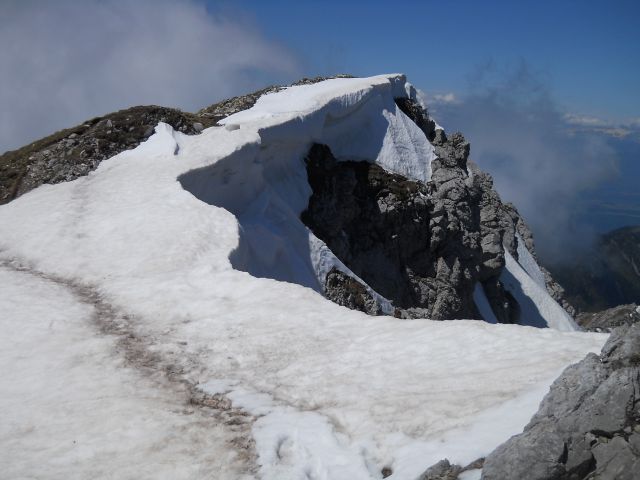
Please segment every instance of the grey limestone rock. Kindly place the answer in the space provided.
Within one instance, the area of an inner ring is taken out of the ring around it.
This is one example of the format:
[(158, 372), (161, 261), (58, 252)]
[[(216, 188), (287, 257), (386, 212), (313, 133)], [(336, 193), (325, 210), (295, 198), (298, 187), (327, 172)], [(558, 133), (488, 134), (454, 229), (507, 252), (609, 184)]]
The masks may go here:
[(456, 464), (451, 464), (448, 459), (444, 459), (431, 466), (423, 473), (419, 476), (417, 480), (457, 480), (463, 472), (482, 468), (484, 462), (484, 458), (480, 458), (464, 467)]
[(503, 203), (494, 188), (492, 178), (469, 161), (470, 145), (460, 133), (447, 134), (441, 129), (435, 130), (435, 124), (415, 101), (404, 98), (395, 100), (400, 109), (420, 127), (434, 146), (437, 157), (431, 164), (432, 176), (428, 183), (418, 182), (387, 172), (377, 165), (367, 161), (337, 161), (328, 145), (312, 145), (306, 160), (308, 180), (313, 192), (302, 220), (349, 268), (379, 294), (391, 301), (396, 308), (396, 315), (403, 318), (431, 318), (435, 319), (480, 318), (473, 299), (475, 285), (481, 283), (498, 321), (506, 323), (517, 323), (520, 310), (515, 300), (504, 288), (499, 278), (505, 264), (504, 248), (517, 258), (517, 233), (533, 253), (532, 235), (513, 206)]
[(640, 350), (640, 324), (621, 326), (614, 331), (599, 355), (591, 354), (577, 364), (568, 367), (554, 383), (539, 409), (522, 434), (512, 437), (487, 457), (482, 474), (483, 480), (500, 480), (510, 478), (530, 480), (636, 479), (640, 477)]
[(463, 470), (460, 466), (451, 464), (448, 459), (444, 459), (427, 469), (417, 480), (457, 480), (459, 473)]
[(340, 305), (372, 315), (377, 315), (381, 313), (381, 308), (373, 297), (359, 281), (339, 270), (332, 268), (326, 276), (325, 287), (324, 293), (327, 298)]
[[(440, 218), (447, 214), (446, 208), (428, 192), (429, 186), (385, 171), (377, 165), (368, 162), (336, 161), (328, 146), (315, 144), (311, 149), (307, 158), (307, 175), (313, 192), (307, 209), (301, 216), (304, 223), (357, 275), (379, 294), (393, 302), (401, 317), (460, 318), (479, 318), (471, 298), (477, 275), (475, 268), (481, 254), (477, 236), (472, 236), (466, 243), (464, 238), (468, 232), (459, 226), (453, 229), (454, 221), (461, 225), (459, 217), (452, 221)], [(462, 207), (451, 204), (453, 209)]]
[(626, 305), (621, 305), (599, 312), (590, 313), (586, 312), (579, 314), (576, 318), (577, 323), (585, 330), (589, 331), (608, 332), (617, 327), (624, 325), (628, 325), (640, 322), (640, 307), (635, 304), (628, 304)]

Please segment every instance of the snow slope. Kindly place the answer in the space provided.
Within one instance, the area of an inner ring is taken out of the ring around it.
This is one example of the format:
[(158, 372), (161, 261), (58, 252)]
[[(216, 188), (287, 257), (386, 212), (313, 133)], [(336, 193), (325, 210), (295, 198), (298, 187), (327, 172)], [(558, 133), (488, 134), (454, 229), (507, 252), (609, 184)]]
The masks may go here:
[[(170, 366), (183, 384), (228, 400), (252, 419), (251, 439), (257, 455), (256, 476), (266, 479), (309, 478), (332, 479), (380, 478), (383, 466), (393, 468), (392, 479), (412, 478), (443, 457), (462, 464), (485, 454), (525, 425), (547, 388), (563, 367), (602, 347), (605, 335), (463, 321), (440, 322), (369, 316), (334, 305), (319, 294), (318, 274), (327, 261), (312, 236), (297, 219), (310, 193), (302, 159), (312, 141), (327, 141), (342, 159), (363, 155), (412, 178), (429, 178), (424, 154), (430, 150), (396, 108), (392, 96), (405, 94), (404, 76), (394, 75), (359, 79), (335, 79), (312, 86), (295, 87), (261, 98), (253, 109), (228, 118), (225, 126), (211, 128), (189, 138), (160, 123), (150, 140), (101, 164), (95, 172), (69, 183), (43, 186), (0, 208), (0, 261), (17, 262), (30, 270), (88, 287), (129, 319), (129, 334), (144, 340), (145, 349), (159, 362), (130, 368)], [(51, 374), (47, 363), (73, 344), (79, 351), (93, 351), (72, 341), (80, 336), (98, 345), (98, 356), (70, 357), (58, 364), (63, 371), (76, 364), (87, 398), (100, 400), (103, 386), (84, 379), (105, 377), (115, 404), (130, 402), (132, 414), (154, 407), (138, 437), (142, 445), (178, 424), (172, 439), (185, 447), (162, 451), (168, 464), (192, 456), (194, 466), (208, 466), (197, 447), (200, 442), (215, 453), (228, 436), (222, 427), (205, 422), (190, 426), (170, 412), (183, 410), (185, 400), (158, 393), (159, 405), (145, 383), (136, 383), (136, 395), (130, 387), (135, 374), (119, 365), (117, 353), (104, 360), (110, 344), (86, 318), (87, 310), (66, 297), (59, 301), (33, 279), (4, 271), (0, 277), (3, 304), (11, 304), (10, 314), (2, 320), (2, 326), (37, 354), (32, 372), (14, 348), (3, 358), (10, 368), (27, 368), (25, 376)], [(1, 438), (0, 459), (3, 468), (12, 461), (15, 431), (46, 424), (49, 402), (34, 401), (27, 412), (15, 399), (24, 395), (19, 389), (5, 407), (17, 421)], [(98, 478), (113, 461), (126, 463), (134, 454), (97, 422), (85, 454), (95, 462)], [(22, 436), (24, 461), (15, 466), (17, 476), (45, 472), (58, 458), (48, 450), (29, 449), (32, 443), (52, 447), (68, 437), (60, 428), (35, 440)], [(67, 309), (73, 312), (68, 332), (56, 343), (46, 342), (41, 320), (62, 317)], [(68, 391), (54, 383), (32, 382), (29, 395), (50, 391), (58, 404), (80, 387)], [(64, 411), (60, 419), (80, 426), (93, 416), (82, 406)], [(361, 139), (350, 142), (341, 130), (361, 121), (370, 122)], [(521, 290), (529, 289), (529, 277), (514, 260), (510, 266)], [(10, 391), (21, 377), (5, 371), (0, 378), (2, 392)], [(57, 478), (84, 478), (82, 467), (69, 467)], [(138, 472), (156, 457), (144, 455), (131, 465)], [(227, 452), (242, 458), (242, 448), (225, 442)], [(117, 430), (126, 421), (116, 414), (109, 426)], [(192, 471), (190, 478), (207, 478), (207, 469)], [(47, 302), (36, 315), (32, 298)], [(19, 328), (29, 318), (38, 328)], [(107, 458), (98, 454), (104, 449), (115, 452)], [(536, 302), (547, 301), (539, 289)], [(395, 161), (398, 151), (408, 163)], [(549, 308), (547, 320), (558, 313)]]
[[(535, 276), (531, 277), (519, 262), (505, 249), (505, 268), (500, 278), (505, 287), (513, 296), (519, 304), (521, 311), (521, 324), (539, 327), (548, 327), (563, 331), (576, 331), (578, 327), (570, 316), (548, 293), (543, 282), (541, 286)], [(523, 246), (523, 250), (527, 252), (528, 256), (524, 256), (526, 266), (531, 269), (533, 264), (539, 270), (535, 261)]]
[(516, 232), (518, 263), (533, 280), (537, 284), (544, 289), (546, 289), (546, 283), (544, 275), (542, 271), (534, 258), (527, 248), (524, 241), (520, 235)]

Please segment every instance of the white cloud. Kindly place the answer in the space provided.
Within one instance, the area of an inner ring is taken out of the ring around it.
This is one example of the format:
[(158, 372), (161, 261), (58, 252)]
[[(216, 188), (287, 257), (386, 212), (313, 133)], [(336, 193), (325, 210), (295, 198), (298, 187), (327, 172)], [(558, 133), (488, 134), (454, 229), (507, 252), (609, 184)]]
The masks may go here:
[(435, 94), (431, 96), (431, 101), (435, 103), (444, 103), (444, 104), (457, 102), (457, 98), (455, 94), (451, 92), (447, 92), (449, 93), (439, 94)]
[(637, 118), (632, 118), (627, 121), (629, 122), (627, 122), (629, 126), (640, 129), (640, 117), (635, 117)]
[(609, 120), (587, 115), (583, 115), (571, 113), (564, 114), (564, 119), (572, 132), (580, 132), (601, 134), (616, 138), (625, 138), (630, 137), (640, 139), (640, 119), (633, 118), (620, 122), (616, 122)]
[(597, 117), (592, 116), (576, 114), (572, 113), (568, 113), (564, 115), (564, 119), (568, 124), (572, 125), (590, 127), (606, 127), (612, 124), (608, 121)]
[(613, 135), (613, 126), (594, 117), (564, 114), (540, 79), (523, 64), (517, 69), (498, 76), (497, 80), (486, 84), (476, 80), (472, 92), (460, 97), (456, 103), (433, 104), (435, 119), (462, 131), (471, 143), (471, 158), (494, 177), (496, 187), (504, 200), (513, 202), (533, 228), (539, 250), (546, 258), (566, 256), (590, 239), (590, 225), (575, 223), (575, 214), (581, 212), (581, 194), (616, 174), (616, 153), (608, 143), (605, 135), (592, 135), (596, 131)]
[(261, 35), (254, 26), (214, 16), (202, 4), (195, 1), (145, 0), (126, 2), (113, 0), (61, 1), (5, 1), (0, 4), (0, 86), (0, 151), (17, 147), (61, 128), (71, 126), (90, 117), (139, 104), (157, 104), (195, 110), (226, 97), (260, 87), (269, 82), (287, 80), (297, 77), (297, 61), (290, 52)]

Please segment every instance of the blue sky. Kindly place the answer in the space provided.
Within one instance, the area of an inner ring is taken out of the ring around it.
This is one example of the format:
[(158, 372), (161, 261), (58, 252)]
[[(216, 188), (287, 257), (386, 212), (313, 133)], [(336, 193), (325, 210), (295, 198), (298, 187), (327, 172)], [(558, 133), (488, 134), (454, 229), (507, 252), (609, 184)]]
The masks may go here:
[(402, 70), (419, 87), (428, 91), (463, 93), (473, 85), (474, 72), (488, 65), (498, 69), (523, 61), (536, 73), (566, 110), (619, 121), (640, 116), (640, 2), (621, 0), (609, 1), (433, 1), (337, 1), (333, 0), (285, 1), (244, 0), (224, 1), (208, 0), (208, 6), (211, 12), (251, 21), (269, 38), (278, 41), (296, 53), (302, 64), (303, 74), (328, 74), (343, 71), (360, 76)]

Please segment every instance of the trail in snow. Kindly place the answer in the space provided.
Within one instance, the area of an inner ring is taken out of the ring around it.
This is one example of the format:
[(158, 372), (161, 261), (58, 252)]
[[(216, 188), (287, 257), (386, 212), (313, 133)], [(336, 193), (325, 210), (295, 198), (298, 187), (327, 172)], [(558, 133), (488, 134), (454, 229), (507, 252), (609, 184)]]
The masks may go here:
[(152, 340), (136, 335), (131, 328), (129, 318), (107, 303), (91, 288), (47, 276), (9, 262), (0, 263), (0, 312), (0, 364), (5, 365), (0, 400), (0, 469), (6, 478), (78, 479), (85, 478), (225, 478), (230, 479), (253, 478), (255, 455), (250, 431), (253, 417), (230, 406), (221, 396), (207, 395), (180, 380), (169, 364), (151, 351)]

